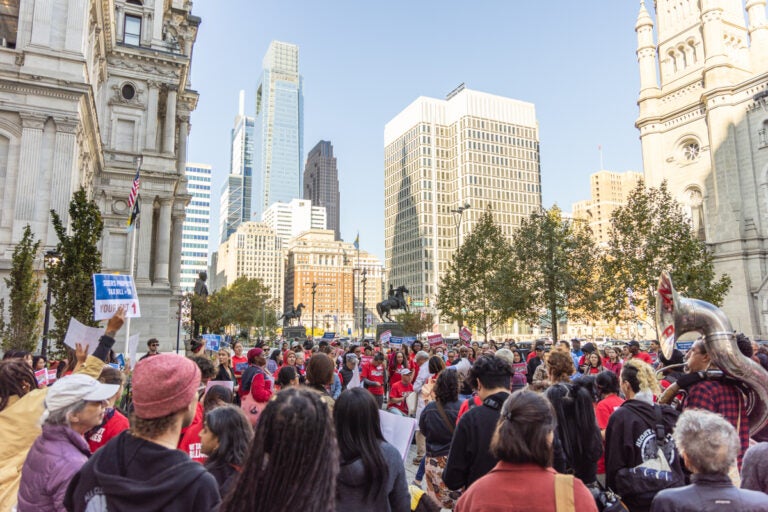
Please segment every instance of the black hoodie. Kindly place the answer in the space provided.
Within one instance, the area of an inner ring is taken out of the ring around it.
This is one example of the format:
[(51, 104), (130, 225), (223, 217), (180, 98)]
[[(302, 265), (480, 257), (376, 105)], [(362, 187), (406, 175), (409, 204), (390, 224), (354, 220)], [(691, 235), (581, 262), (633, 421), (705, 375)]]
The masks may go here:
[[(617, 474), (621, 468), (633, 468), (656, 456), (654, 450), (656, 435), (655, 431), (656, 417), (653, 406), (644, 401), (633, 399), (625, 402), (611, 415), (606, 430), (605, 464), (606, 468), (606, 485), (622, 496), (622, 499), (632, 512), (649, 510), (653, 494), (634, 495), (622, 486), (622, 482), (617, 482)], [(677, 477), (679, 482), (671, 483), (672, 487), (683, 484), (684, 480), (680, 457), (672, 439), (672, 434), (679, 412), (668, 406), (655, 406), (661, 408), (667, 443), (661, 448), (673, 472)]]
[(136, 437), (125, 431), (96, 452), (75, 476), (68, 487), (64, 505), (68, 511), (82, 512), (87, 511), (151, 511), (178, 512), (215, 510), (220, 502), (218, 486), (214, 477), (200, 464), (191, 460), (187, 454)]

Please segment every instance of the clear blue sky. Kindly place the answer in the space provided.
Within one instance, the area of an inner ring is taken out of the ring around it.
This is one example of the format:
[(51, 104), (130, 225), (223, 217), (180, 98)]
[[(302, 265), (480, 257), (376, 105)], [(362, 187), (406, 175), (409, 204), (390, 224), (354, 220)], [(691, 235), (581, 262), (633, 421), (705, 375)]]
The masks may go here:
[(637, 113), (638, 76), (634, 27), (639, 7), (637, 0), (542, 1), (391, 0), (387, 2), (292, 0), (196, 0), (193, 13), (202, 18), (192, 63), (192, 87), (200, 93), (199, 107), (193, 114), (188, 160), (213, 165), (211, 251), (218, 247), (218, 198), (229, 164), (229, 137), (237, 107), (238, 90), (246, 90), (246, 111), (253, 116), (255, 91), (263, 57), (271, 40), (290, 42), (300, 46), (300, 71), (304, 78), (304, 156), (320, 140), (331, 140), (338, 161), (341, 195), (341, 237), (351, 242), (359, 230), (361, 247), (383, 258), (383, 126), (420, 95), (441, 98), (463, 81), (473, 89), (535, 103), (540, 130), (543, 199), (546, 207), (556, 203), (569, 212), (573, 202), (589, 198), (589, 175), (600, 168), (598, 145), (603, 147), (604, 168), (615, 171), (642, 170), (639, 138), (634, 123)]

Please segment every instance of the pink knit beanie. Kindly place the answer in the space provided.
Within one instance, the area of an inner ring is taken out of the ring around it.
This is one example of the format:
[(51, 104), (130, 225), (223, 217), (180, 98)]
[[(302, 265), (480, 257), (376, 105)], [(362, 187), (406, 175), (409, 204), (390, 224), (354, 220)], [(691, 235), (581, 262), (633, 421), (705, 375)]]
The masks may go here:
[(201, 383), (201, 373), (198, 367), (192, 360), (173, 353), (164, 353), (145, 359), (137, 364), (132, 379), (134, 411), (137, 417), (144, 419), (153, 419), (163, 417), (186, 408), (191, 402)]

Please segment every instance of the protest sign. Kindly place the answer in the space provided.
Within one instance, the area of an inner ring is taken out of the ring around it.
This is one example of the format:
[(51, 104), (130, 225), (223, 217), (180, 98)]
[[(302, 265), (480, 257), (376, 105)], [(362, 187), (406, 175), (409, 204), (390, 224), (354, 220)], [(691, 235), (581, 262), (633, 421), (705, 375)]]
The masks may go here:
[(409, 346), (413, 346), (412, 345), (417, 339), (417, 337), (413, 336), (408, 336), (403, 338), (403, 343)]
[(382, 434), (385, 440), (396, 448), (400, 453), (404, 462), (409, 454), (408, 453), (416, 428), (416, 420), (413, 418), (402, 416), (381, 410), (379, 410), (381, 429)]
[(322, 339), (327, 340), (333, 340), (335, 337), (335, 332), (325, 332), (322, 337)]
[(248, 366), (248, 362), (240, 362), (235, 365), (235, 370), (237, 373), (241, 373), (245, 371), (246, 370)]
[[(383, 332), (382, 332), (379, 339), (381, 343), (391, 343), (392, 334), (391, 330), (387, 330)], [(400, 339), (400, 343), (402, 343), (402, 339)]]
[(220, 347), (221, 343), (221, 335), (205, 334), (201, 336), (206, 342), (206, 350), (213, 351), (218, 351)]
[(403, 338), (401, 337), (390, 337), (389, 339), (389, 343), (390, 347), (393, 347), (398, 346), (396, 347), (402, 346), (403, 342)]
[(140, 336), (139, 332), (129, 337), (127, 344), (127, 352), (129, 357), (129, 361), (132, 368), (135, 368), (137, 361), (137, 349), (139, 341)]
[(373, 356), (362, 355), (360, 359), (361, 359), (361, 366), (363, 365), (372, 363), (373, 359)]
[(125, 357), (123, 353), (117, 355), (116, 359), (118, 366), (121, 370), (125, 368)]
[(678, 341), (677, 343), (676, 341), (676, 348), (682, 352), (684, 353), (691, 349), (693, 345), (694, 341), (688, 341), (682, 342)]
[(104, 333), (104, 329), (99, 327), (90, 327), (83, 324), (74, 318), (70, 318), (69, 325), (65, 336), (64, 343), (72, 349), (76, 349), (76, 344), (78, 343), (85, 347), (89, 355), (93, 353), (98, 344), (99, 340)]
[(465, 326), (459, 331), (459, 336), (462, 341), (467, 342), (471, 341), (472, 337), (472, 334), (470, 330)]
[(431, 335), (427, 337), (429, 346), (434, 347), (439, 346), (444, 344), (443, 336), (440, 334), (434, 334), (436, 335)]
[(120, 306), (124, 307), (126, 312), (126, 318), (137, 318), (141, 316), (140, 311), (138, 297), (132, 275), (107, 274), (93, 274), (94, 294), (94, 320), (110, 319)]
[(230, 390), (230, 391), (234, 391), (234, 385), (233, 381), (229, 380), (225, 381), (220, 381), (212, 380), (207, 382), (206, 388), (206, 392), (213, 386), (221, 386), (226, 388)]

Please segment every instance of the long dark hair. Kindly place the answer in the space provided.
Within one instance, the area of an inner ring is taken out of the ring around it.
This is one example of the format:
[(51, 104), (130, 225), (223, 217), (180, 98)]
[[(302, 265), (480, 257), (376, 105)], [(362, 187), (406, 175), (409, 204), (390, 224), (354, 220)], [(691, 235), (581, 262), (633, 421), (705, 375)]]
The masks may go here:
[(221, 506), (221, 511), (264, 510), (276, 511), (299, 510), (313, 512), (332, 512), (335, 507), (336, 479), (339, 467), (337, 446), (332, 417), (328, 407), (317, 392), (304, 388), (289, 388), (279, 392), (274, 400), (269, 402), (261, 414), (242, 472)]
[(231, 405), (224, 405), (213, 409), (206, 413), (204, 422), (207, 429), (218, 438), (219, 444), (215, 451), (208, 456), (206, 466), (223, 463), (241, 466), (245, 460), (253, 435), (253, 429), (241, 409)]
[(458, 372), (454, 370), (440, 372), (434, 388), (435, 399), (442, 405), (457, 401), (458, 399), (459, 385)]
[(335, 403), (333, 415), (341, 457), (341, 465), (349, 464), (357, 459), (361, 459), (364, 467), (365, 497), (378, 495), (384, 482), (389, 474), (387, 464), (383, 456), (380, 444), (384, 440), (381, 430), (379, 413), (376, 401), (368, 391), (362, 388), (354, 388), (343, 391)]
[(568, 466), (573, 468), (577, 461), (597, 461), (602, 451), (594, 449), (602, 444), (600, 432), (597, 426), (592, 396), (588, 388), (578, 381), (570, 383), (558, 383), (547, 389), (546, 394), (551, 403), (556, 415), (557, 425), (557, 434), (562, 444)]
[[(31, 367), (22, 359), (9, 358), (0, 362), (0, 412), (7, 406), (9, 398), (14, 395), (21, 397), (27, 393), (37, 388), (38, 384), (33, 371)], [(26, 382), (27, 386), (23, 386)]]

